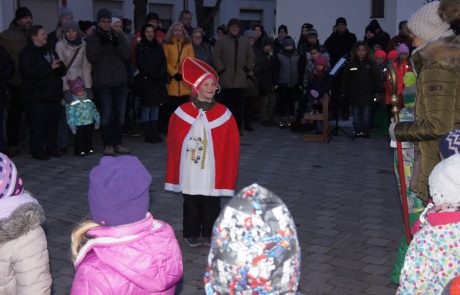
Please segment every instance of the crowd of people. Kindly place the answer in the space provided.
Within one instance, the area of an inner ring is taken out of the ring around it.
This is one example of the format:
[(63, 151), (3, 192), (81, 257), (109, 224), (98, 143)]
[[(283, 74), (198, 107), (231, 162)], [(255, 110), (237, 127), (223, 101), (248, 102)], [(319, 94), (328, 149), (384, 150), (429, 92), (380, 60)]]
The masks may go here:
[[(310, 125), (320, 134), (321, 126), (304, 119), (304, 114), (320, 112), (325, 101), (332, 101), (332, 116), (346, 118), (352, 109), (354, 136), (368, 138), (372, 127), (387, 132), (393, 141), (404, 141), (404, 161), (407, 181), (411, 184), (407, 189), (413, 241), (402, 244), (391, 280), (399, 286), (396, 294), (440, 294), (454, 289), (460, 273), (458, 248), (460, 200), (460, 81), (459, 77), (460, 41), (460, 4), (458, 0), (443, 0), (428, 3), (416, 11), (407, 22), (400, 22), (400, 33), (391, 39), (375, 19), (366, 27), (363, 42), (348, 30), (346, 18), (336, 19), (334, 32), (321, 44), (313, 24), (303, 23), (297, 45), (285, 25), (279, 25), (277, 39), (271, 39), (260, 23), (243, 33), (241, 22), (234, 17), (210, 40), (201, 28), (192, 28), (192, 14), (187, 10), (164, 32), (157, 13), (149, 12), (139, 33), (131, 34), (131, 21), (115, 17), (105, 8), (97, 11), (97, 22), (85, 21), (75, 22), (71, 11), (62, 7), (56, 31), (47, 34), (42, 26), (32, 24), (32, 13), (25, 7), (19, 7), (9, 28), (0, 34), (0, 92), (2, 115), (6, 110), (6, 136), (2, 137), (0, 154), (0, 274), (0, 294), (50, 294), (52, 282), (45, 234), (41, 226), (44, 220), (43, 209), (25, 186), (11, 158), (19, 152), (18, 145), (23, 135), (22, 114), (25, 110), (30, 149), (32, 157), (41, 161), (67, 153), (68, 132), (73, 133), (74, 155), (84, 156), (94, 153), (93, 130), (101, 128), (105, 157), (91, 170), (88, 197), (90, 217), (71, 232), (71, 252), (76, 271), (71, 294), (173, 294), (183, 274), (181, 250), (171, 226), (149, 214), (151, 174), (122, 144), (122, 133), (133, 128), (139, 116), (147, 143), (163, 142), (161, 132), (167, 132), (167, 161), (165, 190), (183, 194), (183, 239), (189, 247), (210, 246), (204, 281), (205, 294), (296, 294), (299, 287), (301, 253), (292, 216), (282, 200), (266, 189), (254, 184), (242, 190), (221, 211), (220, 196), (234, 196), (238, 176), (239, 140), (244, 131), (253, 131), (252, 121), (258, 116), (264, 126), (291, 126)], [(397, 107), (402, 109), (397, 120), (390, 122), (390, 95), (400, 98)], [(331, 76), (329, 71), (343, 59), (347, 62)], [(393, 70), (397, 81), (388, 81), (385, 74)]]

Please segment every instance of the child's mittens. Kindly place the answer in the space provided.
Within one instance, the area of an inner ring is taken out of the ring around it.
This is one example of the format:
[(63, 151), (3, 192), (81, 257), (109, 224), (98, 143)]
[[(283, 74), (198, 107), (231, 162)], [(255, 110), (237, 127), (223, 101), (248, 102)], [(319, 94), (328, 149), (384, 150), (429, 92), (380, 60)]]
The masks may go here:
[(100, 128), (100, 121), (96, 121), (95, 124), (94, 129), (97, 130)]
[(70, 90), (66, 90), (66, 92), (65, 90), (63, 94), (64, 96), (64, 101), (68, 104), (72, 103), (73, 99), (72, 92), (71, 94)]
[(312, 89), (311, 91), (310, 89), (310, 95), (314, 98), (318, 98), (319, 96), (319, 92), (316, 90)]
[(69, 125), (69, 127), (73, 135), (75, 135), (77, 130), (77, 128), (78, 127)]

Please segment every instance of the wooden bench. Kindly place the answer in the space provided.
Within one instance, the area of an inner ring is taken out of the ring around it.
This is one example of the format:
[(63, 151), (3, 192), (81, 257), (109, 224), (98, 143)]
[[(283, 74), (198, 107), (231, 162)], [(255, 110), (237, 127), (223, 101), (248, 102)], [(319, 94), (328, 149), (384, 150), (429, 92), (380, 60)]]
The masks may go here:
[(304, 135), (304, 141), (311, 142), (318, 142), (327, 143), (328, 141), (328, 133), (329, 129), (328, 116), (328, 110), (329, 96), (325, 96), (323, 100), (323, 111), (322, 113), (314, 114), (306, 114), (302, 117), (306, 120), (321, 121), (322, 121), (322, 134), (308, 134)]

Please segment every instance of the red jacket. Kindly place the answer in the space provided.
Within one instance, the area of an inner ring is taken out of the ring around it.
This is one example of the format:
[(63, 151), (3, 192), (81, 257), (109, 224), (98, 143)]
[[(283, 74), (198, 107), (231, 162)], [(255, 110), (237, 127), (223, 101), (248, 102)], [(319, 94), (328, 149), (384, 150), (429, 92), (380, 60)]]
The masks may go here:
[[(397, 76), (397, 92), (399, 99), (401, 109), (403, 106), (402, 94), (404, 89), (404, 76), (407, 72), (411, 72), (412, 70), (407, 60), (403, 60), (398, 66), (398, 62), (393, 62), (393, 67), (395, 68)], [(386, 99), (386, 104), (390, 105), (391, 103), (390, 98), (392, 90), (392, 86), (388, 80), (385, 81)]]
[(170, 118), (167, 141), (167, 164), (165, 184), (165, 190), (176, 192), (181, 192), (185, 168), (185, 159), (187, 143), (192, 126), (198, 116), (202, 116), (203, 123), (208, 138), (210, 138), (208, 146), (208, 153), (210, 162), (211, 176), (211, 186), (210, 190), (214, 195), (225, 196), (233, 196), (236, 184), (238, 174), (240, 142), (238, 129), (234, 118), (229, 110), (223, 105), (216, 103), (211, 110), (204, 112), (196, 108), (190, 101), (177, 108)]

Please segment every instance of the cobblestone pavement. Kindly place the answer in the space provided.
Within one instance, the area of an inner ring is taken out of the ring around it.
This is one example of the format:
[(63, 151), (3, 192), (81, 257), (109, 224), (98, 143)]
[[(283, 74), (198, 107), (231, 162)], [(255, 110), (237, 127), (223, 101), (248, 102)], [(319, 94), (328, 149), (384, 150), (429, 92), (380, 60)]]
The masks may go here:
[[(389, 274), (398, 245), (402, 237), (401, 221), (392, 169), (392, 154), (385, 139), (376, 137), (368, 140), (360, 139), (353, 142), (343, 136), (336, 137), (328, 144), (303, 142), (301, 135), (276, 128), (257, 127), (254, 133), (245, 133), (241, 140), (241, 158), (238, 188), (257, 182), (281, 196), (293, 214), (296, 223), (302, 251), (301, 291), (305, 294), (394, 294), (396, 287), (389, 285)], [(47, 219), (45, 225), (52, 269), (54, 295), (69, 294), (74, 270), (69, 258), (70, 233), (73, 226), (84, 218), (88, 211), (86, 198), (89, 171), (98, 161), (100, 154), (84, 158), (69, 156), (45, 162), (32, 160), (28, 154), (14, 158), (27, 189), (33, 192), (45, 209)], [(151, 209), (154, 216), (171, 224), (174, 228), (182, 249), (184, 264), (184, 277), (175, 294), (204, 294), (202, 280), (208, 251), (204, 248), (188, 248), (181, 239), (181, 196), (163, 192), (163, 177), (165, 169), (165, 144), (150, 145), (143, 142), (141, 138), (125, 138), (125, 142), (147, 167), (153, 176), (151, 191)]]

